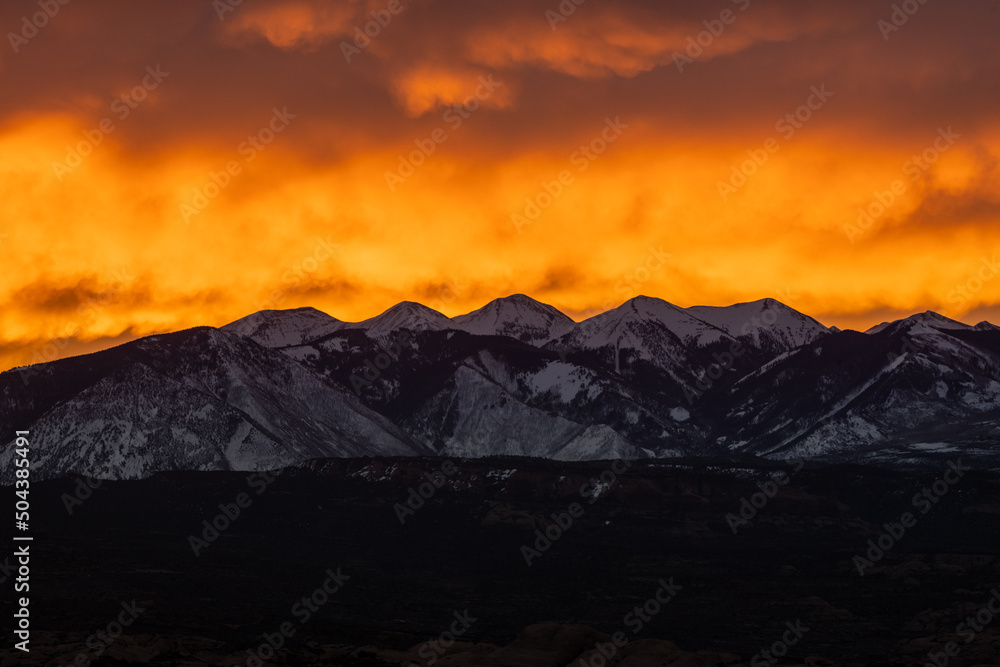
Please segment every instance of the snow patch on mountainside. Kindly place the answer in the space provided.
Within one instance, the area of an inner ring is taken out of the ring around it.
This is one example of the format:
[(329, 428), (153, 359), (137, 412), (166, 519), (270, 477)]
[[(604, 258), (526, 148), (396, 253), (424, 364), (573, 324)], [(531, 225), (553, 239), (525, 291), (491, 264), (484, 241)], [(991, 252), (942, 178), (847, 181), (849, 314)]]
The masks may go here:
[[(841, 397), (838, 401), (813, 423), (808, 424), (793, 435), (786, 438), (776, 449), (780, 449), (790, 442), (812, 429), (817, 425), (827, 421), (853, 402), (884, 376), (890, 373), (906, 361), (909, 355), (903, 354), (895, 358), (880, 371), (862, 384), (856, 387), (845, 396)], [(856, 433), (860, 430), (871, 435), (879, 432), (870, 424), (861, 420), (864, 425), (863, 429), (859, 427), (857, 423), (852, 424), (851, 429), (852, 433)], [(772, 430), (777, 431), (783, 424)]]
[(488, 455), (534, 456), (552, 458), (561, 450), (571, 445), (582, 454), (592, 450), (596, 454), (624, 446), (602, 431), (591, 431), (588, 435), (586, 427), (570, 420), (526, 405), (517, 400), (500, 385), (469, 366), (459, 367), (452, 379), (453, 384), (427, 400), (407, 421), (408, 430), (427, 445), (433, 446), (444, 456), (478, 457)]
[[(114, 373), (47, 413), (32, 426), (34, 476), (41, 479), (77, 472), (104, 479), (137, 479), (162, 470), (239, 470), (272, 469), (295, 462), (294, 454), (259, 431), (238, 411), (222, 402), (163, 376), (140, 364), (133, 364)], [(6, 447), (0, 456), (0, 482), (9, 483), (10, 459), (14, 448)]]
[(530, 386), (533, 391), (539, 394), (551, 392), (563, 403), (568, 403), (577, 397), (581, 390), (590, 385), (592, 373), (576, 365), (557, 361), (551, 361), (541, 371), (529, 377)]
[(607, 425), (601, 424), (588, 427), (552, 455), (553, 459), (570, 461), (579, 460), (600, 460), (645, 458), (644, 454)]

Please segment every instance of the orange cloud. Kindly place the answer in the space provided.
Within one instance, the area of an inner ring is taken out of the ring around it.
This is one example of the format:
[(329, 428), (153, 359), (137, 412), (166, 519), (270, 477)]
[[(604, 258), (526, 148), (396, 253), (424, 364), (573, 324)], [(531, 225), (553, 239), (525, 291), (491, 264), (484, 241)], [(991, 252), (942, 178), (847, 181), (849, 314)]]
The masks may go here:
[(731, 4), (682, 16), (674, 15), (670, 8), (661, 15), (648, 11), (621, 11), (620, 7), (579, 6), (570, 16), (554, 9), (527, 18), (520, 16), (497, 25), (477, 27), (465, 38), (470, 60), (494, 67), (527, 64), (546, 68), (577, 77), (634, 76), (668, 64), (681, 73), (691, 64), (737, 53), (760, 43), (787, 41), (804, 35), (815, 36), (857, 22), (858, 13), (850, 7), (839, 13), (800, 13), (759, 6), (749, 0), (732, 0)]
[[(933, 309), (954, 317), (982, 317), (1000, 305), (1000, 278), (980, 276), (1000, 246), (1000, 126), (995, 115), (1000, 53), (978, 10), (927, 6), (887, 45), (876, 30), (874, 9), (859, 1), (822, 9), (797, 3), (753, 4), (680, 76), (671, 58), (720, 11), (655, 2), (587, 3), (553, 31), (538, 3), (411, 3), (364, 55), (347, 64), (338, 43), (385, 3), (244, 3), (221, 22), (209, 6), (183, 1), (142, 11), (98, 1), (60, 16), (16, 57), (4, 55), (4, 78), (18, 94), (0, 101), (0, 368), (90, 350), (143, 334), (231, 321), (260, 308), (314, 306), (344, 320), (362, 320), (403, 299), (417, 299), (450, 315), (467, 312), (498, 296), (523, 291), (580, 318), (643, 293), (683, 305), (718, 305), (772, 296), (830, 323), (865, 328), (893, 315)], [(88, 140), (115, 98), (130, 91), (157, 62), (172, 75), (67, 172), (53, 168)], [(787, 139), (775, 123), (805, 103), (812, 87), (826, 84), (835, 96)], [(938, 128), (952, 126), (963, 136), (914, 179), (905, 164), (934, 144)], [(845, 230), (898, 180), (906, 186), (854, 240)], [(240, 149), (280, 108), (296, 116), (259, 151)], [(780, 145), (724, 198), (718, 188), (774, 137)], [(385, 179), (440, 129), (447, 136), (415, 160), (394, 188)], [(474, 100), (484, 109), (450, 124), (447, 109)], [(181, 206), (209, 190), (204, 207), (186, 221)], [(627, 126), (610, 142), (606, 118)], [(0, 20), (17, 23), (16, 11), (0, 7)], [(503, 82), (487, 95), (480, 76)], [(512, 215), (532, 218), (519, 232)], [(95, 39), (119, 48), (93, 50)]]
[(481, 108), (503, 109), (513, 105), (513, 93), (510, 86), (490, 73), (471, 70), (459, 70), (430, 66), (425, 66), (405, 72), (395, 80), (395, 93), (408, 116), (417, 117), (441, 107), (462, 105), (471, 112)]
[(357, 10), (356, 5), (346, 3), (320, 4), (305, 2), (291, 2), (260, 7), (248, 6), (235, 13), (227, 25), (228, 34), (234, 36), (259, 36), (280, 49), (314, 48), (332, 38), (352, 33)]

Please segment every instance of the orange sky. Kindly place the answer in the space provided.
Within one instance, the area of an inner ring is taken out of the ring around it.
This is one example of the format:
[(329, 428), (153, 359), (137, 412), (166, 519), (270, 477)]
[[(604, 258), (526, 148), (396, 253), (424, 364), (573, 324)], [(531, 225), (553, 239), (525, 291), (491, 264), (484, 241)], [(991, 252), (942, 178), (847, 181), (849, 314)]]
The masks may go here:
[[(1000, 137), (1000, 0), (948, 4), (934, 0), (892, 23), (892, 3), (737, 0), (717, 2), (588, 1), (557, 21), (559, 2), (390, 0), (268, 2), (247, 0), (220, 16), (210, 2), (120, 3), (89, 1), (64, 4), (45, 17), (36, 3), (3, 3), (0, 16), (7, 42), (0, 51), (0, 242), (0, 369), (99, 348), (149, 333), (225, 323), (262, 308), (311, 305), (344, 320), (362, 320), (408, 298), (456, 316), (506, 294), (524, 292), (581, 319), (640, 293), (682, 305), (720, 305), (772, 296), (831, 325), (860, 328), (929, 308), (964, 321), (1000, 320)], [(374, 38), (354, 41), (367, 22)], [(859, 226), (859, 206), (875, 214)]]

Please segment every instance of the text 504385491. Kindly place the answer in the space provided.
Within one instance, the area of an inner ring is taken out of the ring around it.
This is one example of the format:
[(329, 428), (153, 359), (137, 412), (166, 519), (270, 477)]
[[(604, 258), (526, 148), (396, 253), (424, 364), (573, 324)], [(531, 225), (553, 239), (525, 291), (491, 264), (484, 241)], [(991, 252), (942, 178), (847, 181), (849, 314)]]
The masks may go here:
[[(30, 460), (28, 456), (30, 449), (28, 438), (29, 431), (17, 431), (15, 445), (15, 493), (17, 497), (15, 504), (15, 526), (18, 532), (13, 538), (15, 542), (31, 541), (32, 537), (26, 535), (29, 527)], [(19, 650), (29, 652), (30, 628), (29, 599), (26, 595), (16, 600), (14, 617), (15, 621), (15, 633), (20, 641), (14, 645)], [(30, 566), (29, 544), (19, 544), (15, 551), (18, 567), (15, 583), (15, 592), (25, 594), (29, 593)]]

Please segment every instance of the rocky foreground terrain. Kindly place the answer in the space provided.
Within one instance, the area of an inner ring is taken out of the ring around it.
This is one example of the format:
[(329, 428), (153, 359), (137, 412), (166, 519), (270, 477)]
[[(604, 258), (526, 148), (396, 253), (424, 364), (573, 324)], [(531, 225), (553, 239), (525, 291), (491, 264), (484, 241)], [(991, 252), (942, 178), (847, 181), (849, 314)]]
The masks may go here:
[[(795, 461), (737, 468), (701, 462), (570, 463), (514, 458), (463, 460), (400, 458), (314, 461), (276, 474), (236, 472), (165, 472), (143, 480), (91, 482), (69, 477), (33, 487), (32, 636), (30, 655), (7, 648), (0, 657), (2, 665), (484, 665), (520, 667), (698, 665), (923, 665), (937, 658), (965, 666), (999, 664), (1000, 623), (987, 606), (1000, 583), (1000, 481), (996, 475), (962, 470), (941, 459), (922, 473), (899, 473), (859, 467), (814, 468)], [(3, 603), (12, 605), (12, 556), (3, 559)]]

